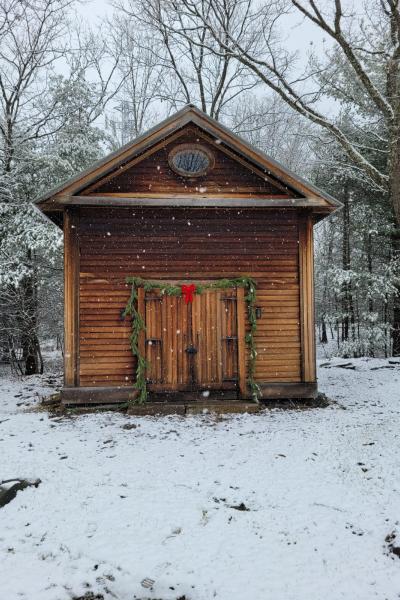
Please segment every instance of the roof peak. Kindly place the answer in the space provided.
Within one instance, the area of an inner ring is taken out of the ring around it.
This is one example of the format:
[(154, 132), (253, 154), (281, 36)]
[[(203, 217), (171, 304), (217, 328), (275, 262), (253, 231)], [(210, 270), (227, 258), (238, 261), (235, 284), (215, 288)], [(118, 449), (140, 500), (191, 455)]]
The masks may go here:
[(57, 209), (57, 204), (62, 204), (60, 197), (79, 195), (79, 192), (111, 172), (157, 144), (190, 123), (194, 123), (198, 127), (221, 142), (227, 149), (232, 150), (251, 164), (269, 174), (299, 194), (310, 200), (310, 208), (317, 210), (325, 207), (325, 212), (331, 212), (340, 207), (341, 203), (291, 171), (258, 149), (253, 147), (245, 140), (227, 128), (222, 123), (211, 117), (192, 103), (188, 103), (184, 107), (116, 151), (110, 154), (79, 174), (53, 189), (36, 201), (39, 208), (45, 212)]

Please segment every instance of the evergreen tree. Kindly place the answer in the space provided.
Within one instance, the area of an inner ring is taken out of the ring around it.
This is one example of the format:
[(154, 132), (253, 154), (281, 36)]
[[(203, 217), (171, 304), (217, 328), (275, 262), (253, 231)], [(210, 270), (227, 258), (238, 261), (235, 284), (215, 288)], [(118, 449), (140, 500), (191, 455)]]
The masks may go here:
[[(71, 82), (61, 77), (53, 78), (48, 100), (57, 105), (66, 119), (60, 120), (60, 128), (42, 139), (22, 145), (13, 159), (11, 173), (4, 173), (0, 181), (0, 290), (2, 343), (8, 347), (8, 353), (20, 370), (26, 374), (40, 372), (44, 369), (39, 340), (40, 326), (57, 335), (61, 327), (62, 312), (56, 311), (59, 316), (55, 325), (52, 304), (60, 306), (62, 263), (62, 232), (34, 208), (32, 201), (43, 192), (84, 169), (101, 157), (104, 152), (105, 135), (90, 122), (89, 111), (95, 100), (95, 92), (83, 77)], [(46, 289), (46, 310), (41, 310), (43, 293)]]

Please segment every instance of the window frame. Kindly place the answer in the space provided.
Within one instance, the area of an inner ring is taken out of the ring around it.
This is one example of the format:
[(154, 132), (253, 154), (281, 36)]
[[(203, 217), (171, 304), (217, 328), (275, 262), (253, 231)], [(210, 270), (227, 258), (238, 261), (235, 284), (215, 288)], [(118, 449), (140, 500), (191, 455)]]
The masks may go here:
[[(168, 164), (172, 171), (182, 177), (189, 179), (196, 179), (204, 176), (214, 167), (215, 161), (215, 157), (211, 150), (202, 144), (192, 143), (184, 143), (176, 146), (169, 151), (168, 156)], [(202, 153), (208, 158), (208, 164), (206, 167), (195, 173), (188, 172), (182, 169), (179, 169), (174, 163), (174, 159), (176, 155), (186, 151), (196, 152), (197, 151)]]

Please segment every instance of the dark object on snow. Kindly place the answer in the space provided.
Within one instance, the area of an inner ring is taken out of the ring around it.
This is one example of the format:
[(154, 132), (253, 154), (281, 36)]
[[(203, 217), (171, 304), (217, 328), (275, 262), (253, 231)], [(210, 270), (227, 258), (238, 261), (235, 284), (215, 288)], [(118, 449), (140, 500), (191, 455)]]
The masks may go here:
[(72, 600), (104, 600), (104, 596), (101, 594), (95, 594), (92, 592), (86, 592), (83, 596), (79, 596), (79, 597), (74, 596)]
[(351, 363), (344, 363), (340, 364), (334, 365), (335, 367), (347, 369), (351, 370), (355, 370), (356, 368), (356, 366)]
[(60, 404), (61, 400), (61, 396), (59, 392), (52, 394), (42, 400), (42, 405), (47, 406), (57, 406)]
[(331, 405), (331, 400), (323, 393), (318, 393), (317, 397), (312, 401), (309, 403), (313, 406), (311, 407), (320, 408), (325, 408)]
[(285, 410), (304, 410), (318, 408), (326, 408), (332, 405), (337, 405), (337, 402), (330, 399), (323, 393), (318, 393), (315, 398), (307, 399), (297, 398), (287, 399), (283, 398), (280, 400), (270, 400), (261, 407), (265, 410), (275, 409), (277, 408)]
[(11, 479), (0, 482), (0, 509), (12, 501), (16, 496), (18, 491), (22, 491), (28, 487), (33, 487), (37, 488), (41, 482), (41, 480), (37, 479), (33, 481), (21, 479)]
[(388, 545), (388, 548), (390, 552), (399, 558), (400, 558), (400, 546), (396, 545), (395, 546), (396, 538), (396, 534), (393, 530), (391, 533), (386, 536), (385, 541)]
[(230, 508), (240, 511), (250, 511), (250, 509), (242, 502), (238, 505), (231, 505)]

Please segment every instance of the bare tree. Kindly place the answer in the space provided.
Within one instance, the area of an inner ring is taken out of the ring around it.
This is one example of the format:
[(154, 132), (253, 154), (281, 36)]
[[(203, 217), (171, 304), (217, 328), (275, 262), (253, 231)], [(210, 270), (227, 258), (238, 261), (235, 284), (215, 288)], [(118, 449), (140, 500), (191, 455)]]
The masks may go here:
[[(194, 103), (211, 116), (217, 119), (227, 113), (237, 98), (247, 90), (253, 89), (257, 84), (256, 80), (244, 65), (234, 60), (228, 52), (216, 52), (217, 46), (206, 25), (198, 27), (188, 35), (183, 36), (178, 33), (187, 30), (188, 24), (186, 17), (177, 4), (158, 0), (126, 0), (115, 4), (118, 11), (131, 21), (131, 27), (144, 32), (141, 39), (141, 52), (152, 56), (151, 63), (160, 69), (163, 79), (163, 84), (157, 95), (159, 100), (168, 104), (170, 110), (175, 110), (185, 104)], [(225, 16), (229, 21), (229, 12)]]
[(86, 23), (82, 26), (75, 23), (71, 30), (71, 39), (63, 57), (67, 64), (69, 72), (69, 82), (76, 82), (79, 87), (84, 80), (93, 89), (90, 100), (83, 109), (86, 123), (93, 124), (100, 118), (104, 117), (106, 109), (110, 103), (117, 98), (120, 91), (123, 87), (128, 74), (122, 65), (124, 61), (123, 47), (124, 43), (120, 34), (118, 47), (113, 42), (113, 33), (109, 31), (109, 25), (106, 21), (97, 28), (92, 28)]
[(253, 145), (259, 148), (273, 158), (281, 162), (294, 171), (304, 176), (310, 176), (314, 163), (314, 153), (310, 143), (313, 138), (315, 127), (290, 107), (280, 98), (275, 95), (258, 98), (250, 92), (245, 94), (232, 108), (228, 123), (232, 130), (246, 139)]
[(108, 22), (110, 43), (116, 64), (118, 60), (117, 72), (120, 86), (116, 98), (117, 102), (115, 108), (117, 118), (108, 119), (108, 124), (113, 132), (114, 146), (118, 146), (141, 134), (148, 127), (157, 120), (159, 110), (158, 101), (165, 92), (165, 75), (157, 57), (152, 48), (153, 40), (151, 35), (136, 25), (132, 18), (124, 13), (116, 12)]
[(17, 0), (3, 0), (0, 4), (0, 158), (3, 172), (9, 172), (16, 163), (15, 149), (52, 134), (60, 129), (71, 114), (65, 115), (60, 95), (48, 93), (56, 62), (62, 60), (70, 70), (69, 80), (79, 82), (88, 72), (96, 93), (87, 115), (92, 123), (102, 114), (107, 103), (111, 101), (123, 83), (123, 78), (119, 78), (118, 86), (114, 84), (114, 76), (120, 59), (108, 52), (107, 42), (90, 30), (83, 33), (76, 29), (75, 49), (68, 48), (68, 36), (73, 28), (69, 20), (69, 11), (75, 0), (35, 0), (31, 2), (21, 2)]
[[(388, 195), (393, 215), (393, 259), (398, 261), (400, 253), (400, 110), (400, 0), (367, 0), (358, 6), (361, 15), (352, 10), (345, 10), (342, 0), (274, 0), (260, 4), (253, 0), (168, 0), (163, 3), (165, 15), (170, 9), (180, 14), (187, 26), (181, 28), (170, 18), (165, 21), (171, 35), (179, 35), (205, 51), (214, 53), (221, 58), (227, 56), (248, 69), (267, 89), (275, 92), (293, 109), (326, 131), (344, 151), (351, 165), (365, 175), (378, 194)], [(325, 62), (311, 56), (307, 71), (299, 75), (295, 70), (294, 57), (280, 45), (279, 18), (292, 8), (300, 16), (323, 32), (332, 45), (333, 52), (327, 51)], [(320, 101), (328, 87), (331, 95), (333, 89), (341, 102), (346, 98), (351, 102), (357, 93), (358, 111), (356, 123), (359, 128), (368, 128), (372, 121), (366, 118), (367, 111), (375, 113), (373, 151), (380, 147), (383, 159), (379, 164), (371, 159), (371, 148), (359, 143), (338, 122), (322, 109)], [(400, 297), (398, 293), (394, 308), (393, 331), (393, 353), (400, 356)], [(351, 88), (343, 77), (343, 64), (357, 84)], [(199, 41), (198, 35), (205, 28), (209, 34)], [(342, 64), (338, 67), (335, 59), (339, 56)]]
[(0, 139), (0, 158), (4, 172), (11, 171), (16, 147), (40, 136), (52, 117), (55, 106), (49, 106), (43, 114), (43, 106), (40, 100), (42, 78), (63, 50), (62, 39), (66, 31), (66, 14), (72, 0), (38, 0), (32, 3), (3, 0), (0, 6)]

